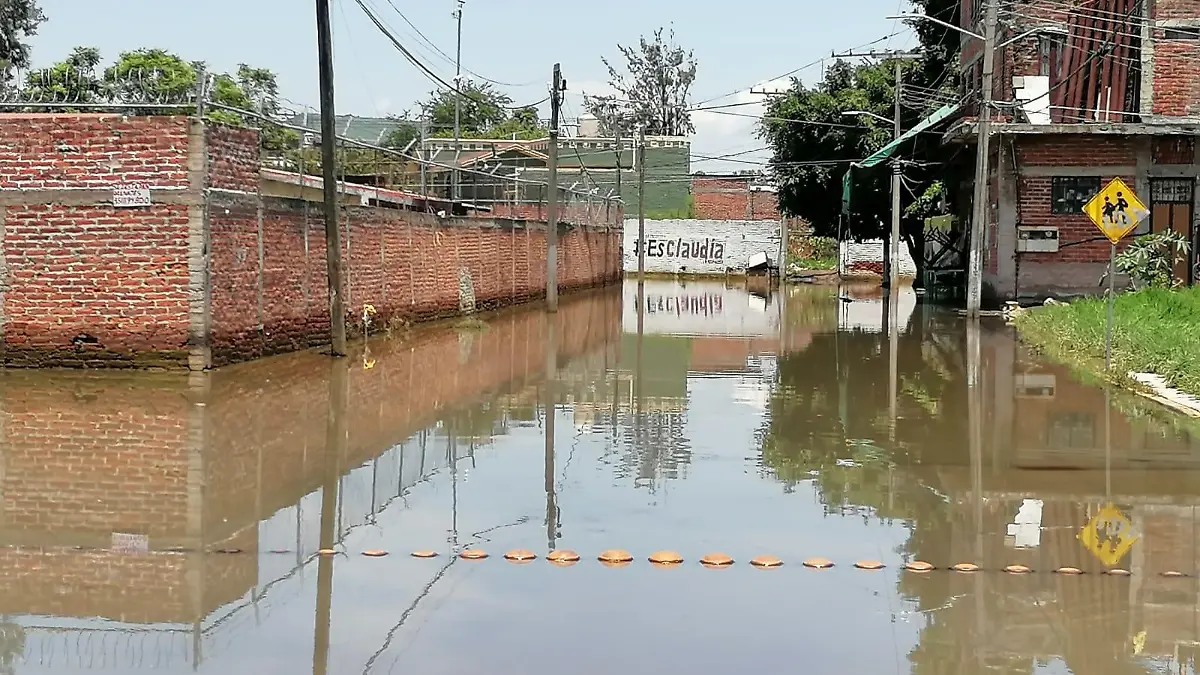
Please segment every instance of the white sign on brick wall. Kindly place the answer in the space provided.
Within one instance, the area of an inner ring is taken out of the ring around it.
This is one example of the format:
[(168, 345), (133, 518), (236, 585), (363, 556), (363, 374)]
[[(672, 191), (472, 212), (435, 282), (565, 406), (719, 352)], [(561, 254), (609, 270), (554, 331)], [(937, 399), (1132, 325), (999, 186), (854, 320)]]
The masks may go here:
[(152, 205), (151, 191), (148, 184), (140, 183), (119, 184), (113, 188), (112, 205), (116, 208), (124, 208), (143, 207)]
[[(780, 248), (780, 225), (778, 221), (761, 221), (676, 219), (678, 220), (645, 220), (646, 248), (645, 263), (647, 272), (668, 273), (722, 274), (730, 270), (745, 271), (749, 260), (758, 254), (765, 254), (772, 265), (777, 264)], [(638, 264), (638, 220), (628, 218), (624, 224), (624, 271), (636, 271)]]

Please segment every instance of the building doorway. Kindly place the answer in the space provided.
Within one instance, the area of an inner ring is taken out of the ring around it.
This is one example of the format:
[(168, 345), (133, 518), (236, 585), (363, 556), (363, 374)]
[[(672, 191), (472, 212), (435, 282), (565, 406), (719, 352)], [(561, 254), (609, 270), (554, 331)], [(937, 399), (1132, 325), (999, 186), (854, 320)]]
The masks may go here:
[(1190, 243), (1190, 250), (1185, 259), (1177, 263), (1173, 271), (1173, 277), (1189, 286), (1195, 284), (1200, 273), (1197, 267), (1197, 245), (1200, 241), (1193, 225), (1193, 206), (1195, 182), (1193, 178), (1153, 178), (1151, 182), (1151, 231), (1157, 233), (1169, 230), (1181, 235)]

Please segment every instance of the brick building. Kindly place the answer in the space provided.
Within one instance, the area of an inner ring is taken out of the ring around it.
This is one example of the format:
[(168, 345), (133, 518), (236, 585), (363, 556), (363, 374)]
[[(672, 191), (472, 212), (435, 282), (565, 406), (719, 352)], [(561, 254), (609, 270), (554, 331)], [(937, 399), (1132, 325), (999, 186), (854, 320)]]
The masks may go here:
[[(1114, 177), (1121, 177), (1149, 207), (1152, 217), (1135, 234), (1174, 230), (1192, 242), (1192, 260), (1176, 269), (1176, 277), (1187, 284), (1197, 282), (1196, 180), (1200, 173), (1195, 136), (1200, 133), (1200, 3), (1195, 0), (1106, 0), (1089, 4), (1058, 0), (997, 0), (999, 17), (993, 98), (997, 101), (990, 150), (990, 198), (985, 234), (984, 289), (994, 299), (1095, 293), (1109, 259), (1110, 246), (1080, 208)], [(978, 38), (963, 35), (961, 61), (967, 94), (980, 90), (983, 46)], [(975, 33), (983, 33), (983, 0), (963, 0), (959, 25)], [(969, 117), (946, 132), (950, 142), (974, 143), (977, 126)], [(958, 201), (965, 222), (970, 222), (971, 184), (968, 178)]]
[(765, 182), (762, 176), (741, 174), (694, 174), (691, 181), (695, 218), (709, 220), (780, 220), (776, 189)]
[[(257, 130), (226, 127), (179, 116), (53, 114), (3, 114), (0, 126), (0, 363), (7, 366), (188, 366), (199, 369), (326, 343), (329, 329), (324, 229), (320, 209), (299, 179), (290, 184), (282, 172), (261, 168)], [(375, 327), (525, 301), (544, 294), (546, 227), (525, 213), (501, 214), (511, 217), (445, 218), (409, 209), (402, 192), (346, 187), (343, 194), (358, 201), (341, 211), (346, 320), (361, 327), (364, 305), (375, 307)], [(612, 281), (620, 275), (620, 213), (567, 199), (561, 212), (559, 278), (563, 290)], [(117, 191), (132, 189), (136, 202), (117, 202)]]

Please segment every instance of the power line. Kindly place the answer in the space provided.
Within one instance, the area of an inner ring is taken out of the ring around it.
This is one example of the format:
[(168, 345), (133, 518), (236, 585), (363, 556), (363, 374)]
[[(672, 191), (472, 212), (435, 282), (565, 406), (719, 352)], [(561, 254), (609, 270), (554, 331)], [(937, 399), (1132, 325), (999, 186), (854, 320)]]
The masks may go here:
[[(417, 27), (396, 5), (393, 0), (386, 0), (391, 7), (401, 18), (416, 34), (416, 35), (452, 65), (456, 61), (444, 52)], [(482, 75), (479, 73), (463, 66), (463, 70), (481, 80), (501, 86), (514, 87), (524, 87), (538, 84), (541, 80), (537, 79), (524, 83), (511, 83), (495, 80)]]
[[(822, 57), (822, 58), (812, 61), (776, 77), (761, 81), (766, 82), (792, 76), (804, 70), (823, 63), (829, 57)], [(760, 83), (756, 83), (746, 87), (700, 101), (695, 105), (702, 105), (746, 91)], [(856, 47), (853, 49), (859, 49), (871, 46), (887, 40), (906, 31), (895, 31), (882, 37)]]
[[(368, 7), (363, 0), (354, 0), (377, 28), (407, 60), (415, 66), (429, 79), (452, 93), (465, 96), (467, 92), (461, 91), (458, 87), (447, 82), (420, 60), (398, 40), (390, 30)], [(509, 110), (518, 110), (533, 106), (526, 105), (522, 106), (499, 105), (499, 107)]]

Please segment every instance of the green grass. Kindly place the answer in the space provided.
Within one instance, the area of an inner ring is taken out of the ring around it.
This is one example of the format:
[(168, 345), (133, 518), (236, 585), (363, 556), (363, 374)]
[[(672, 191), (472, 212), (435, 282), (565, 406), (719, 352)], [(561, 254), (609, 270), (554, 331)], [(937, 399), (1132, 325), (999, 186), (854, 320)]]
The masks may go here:
[[(1200, 287), (1180, 290), (1149, 289), (1116, 297), (1113, 337), (1114, 379), (1123, 380), (1126, 372), (1149, 372), (1163, 376), (1171, 386), (1194, 395), (1200, 395)], [(1022, 313), (1014, 319), (1023, 340), (1053, 359), (1103, 378), (1107, 303), (1104, 298), (1077, 301), (1070, 304), (1038, 308)]]
[(797, 266), (803, 270), (817, 271), (832, 270), (836, 269), (838, 261), (836, 255), (832, 256), (820, 256), (806, 257), (792, 256), (789, 260), (789, 266)]

